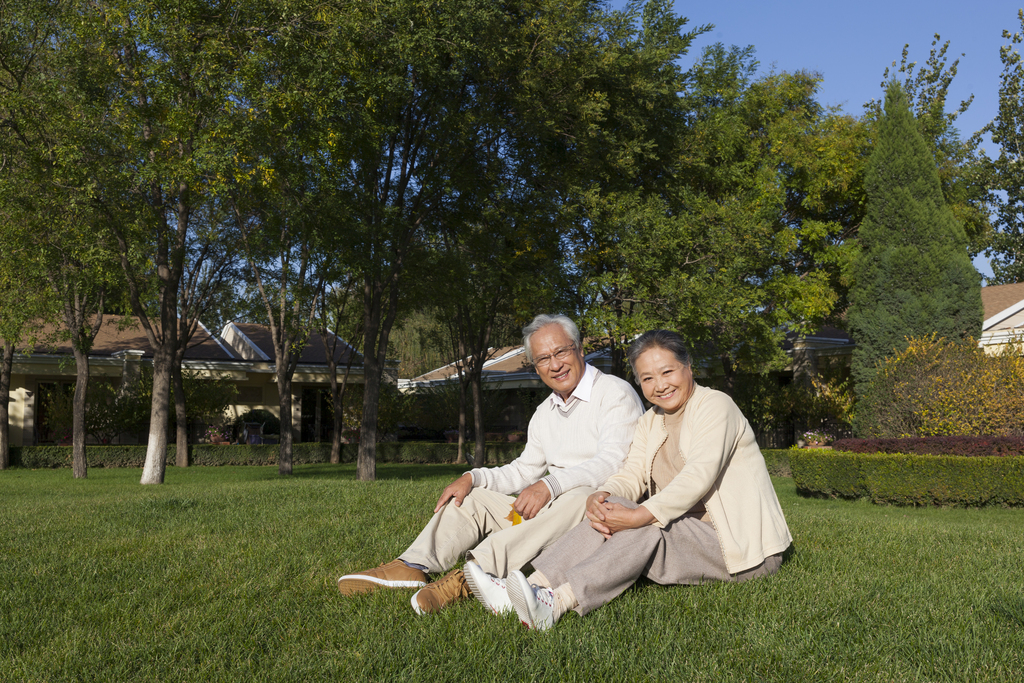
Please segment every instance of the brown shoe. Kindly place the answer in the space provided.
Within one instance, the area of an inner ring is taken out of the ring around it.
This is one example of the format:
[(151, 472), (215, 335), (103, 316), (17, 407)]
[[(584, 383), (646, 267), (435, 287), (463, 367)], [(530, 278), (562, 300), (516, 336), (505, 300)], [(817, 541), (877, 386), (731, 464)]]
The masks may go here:
[(471, 593), (465, 580), (462, 570), (458, 569), (450, 572), (443, 577), (421, 589), (412, 596), (411, 603), (415, 612), (420, 615), (439, 611), (455, 601), (470, 597)]
[(368, 592), (384, 587), (389, 588), (413, 588), (422, 587), (427, 584), (427, 576), (423, 571), (408, 566), (402, 561), (397, 559), (389, 563), (382, 564), (377, 568), (340, 577), (338, 581), (339, 592), (345, 596)]

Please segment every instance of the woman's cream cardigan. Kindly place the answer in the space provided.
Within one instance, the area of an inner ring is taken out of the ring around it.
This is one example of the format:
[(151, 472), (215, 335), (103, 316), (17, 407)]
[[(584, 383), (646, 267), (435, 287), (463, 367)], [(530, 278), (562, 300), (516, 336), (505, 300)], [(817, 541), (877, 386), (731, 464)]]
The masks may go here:
[[(749, 423), (729, 396), (719, 391), (697, 385), (686, 405), (679, 438), (680, 455), (685, 464), (670, 484), (643, 503), (656, 520), (653, 524), (663, 528), (702, 500), (717, 533), (728, 571), (733, 574), (755, 567), (767, 557), (785, 550), (792, 540), (763, 458)], [(640, 418), (624, 468), (608, 479), (600, 490), (638, 502), (644, 493), (650, 491), (652, 463), (656, 454), (668, 437), (661, 409), (651, 408)]]

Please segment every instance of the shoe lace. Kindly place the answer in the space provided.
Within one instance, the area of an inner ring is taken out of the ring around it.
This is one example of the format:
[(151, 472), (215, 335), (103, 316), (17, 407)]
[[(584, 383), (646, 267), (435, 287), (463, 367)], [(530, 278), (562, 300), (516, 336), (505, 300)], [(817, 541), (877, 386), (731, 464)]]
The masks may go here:
[(544, 604), (549, 607), (554, 607), (554, 602), (555, 598), (554, 591), (548, 588), (536, 586), (533, 586), (534, 595), (537, 601)]
[(461, 597), (468, 598), (470, 593), (462, 571), (457, 569), (431, 585), (438, 594), (448, 600)]

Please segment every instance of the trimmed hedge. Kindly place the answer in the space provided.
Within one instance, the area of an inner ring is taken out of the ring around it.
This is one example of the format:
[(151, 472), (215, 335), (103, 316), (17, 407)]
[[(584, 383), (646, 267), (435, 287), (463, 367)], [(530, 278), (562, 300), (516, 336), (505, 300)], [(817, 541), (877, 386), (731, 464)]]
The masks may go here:
[[(195, 466), (250, 465), (277, 465), (279, 444), (248, 445), (224, 445), (194, 444), (189, 447), (190, 463)], [(457, 459), (457, 444), (426, 442), (382, 442), (377, 444), (377, 462), (404, 463), (452, 463)], [(30, 447), (11, 447), (11, 465), (35, 469), (71, 467), (72, 446), (34, 446)], [(86, 446), (86, 457), (89, 467), (144, 467), (146, 445), (97, 446)], [(330, 444), (322, 443), (293, 443), (292, 464), (327, 463), (330, 457)], [(485, 457), (488, 465), (503, 464), (511, 461), (521, 453), (524, 444), (497, 442), (485, 444)], [(342, 463), (356, 462), (358, 444), (345, 444), (342, 449)], [(174, 466), (176, 452), (175, 445), (167, 448), (166, 464)]]
[(968, 457), (991, 456), (1015, 456), (1024, 455), (1024, 439), (1017, 437), (979, 436), (945, 436), (941, 437), (880, 438), (844, 439), (836, 440), (832, 445), (834, 449), (858, 453), (894, 453), (948, 455), (954, 455)]
[[(190, 446), (190, 464), (195, 466), (252, 465), (276, 465), (279, 445), (275, 444), (253, 445), (221, 445), (195, 444)], [(457, 456), (457, 444), (429, 442), (382, 442), (377, 444), (377, 462), (400, 463), (453, 463)], [(35, 469), (71, 467), (72, 446), (36, 446), (32, 447), (11, 447), (11, 465)], [(99, 446), (89, 445), (85, 451), (89, 467), (144, 467), (146, 449), (145, 445)], [(293, 443), (293, 464), (329, 463), (330, 445), (323, 443)], [(486, 465), (500, 465), (513, 461), (521, 452), (524, 444), (493, 442), (485, 446)], [(762, 451), (769, 473), (775, 476), (791, 476), (788, 457), (792, 451), (767, 449)], [(345, 444), (342, 451), (342, 463), (356, 462), (357, 444)], [(167, 465), (174, 466), (176, 451), (173, 445), (167, 449)]]
[(766, 467), (770, 475), (775, 476), (788, 477), (792, 476), (789, 460), (789, 455), (791, 451), (787, 449), (762, 449), (762, 454), (765, 460)]
[(874, 453), (870, 454), (819, 450), (792, 450), (789, 454), (789, 461), (798, 492), (804, 494), (846, 498), (868, 498), (875, 502), (899, 505), (934, 505), (972, 507), (989, 505), (1024, 506), (1024, 458), (989, 456), (964, 457), (960, 456)]

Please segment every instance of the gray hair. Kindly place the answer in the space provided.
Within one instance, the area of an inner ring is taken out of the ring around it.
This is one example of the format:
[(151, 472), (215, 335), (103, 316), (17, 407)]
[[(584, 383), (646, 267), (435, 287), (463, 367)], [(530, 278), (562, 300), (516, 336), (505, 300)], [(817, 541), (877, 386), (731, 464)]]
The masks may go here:
[(690, 353), (685, 343), (680, 335), (673, 331), (660, 329), (662, 330), (652, 330), (645, 332), (632, 342), (627, 351), (627, 358), (635, 377), (636, 373), (635, 364), (640, 356), (646, 351), (652, 348), (660, 348), (672, 353), (680, 363), (687, 367), (691, 366), (692, 361)]
[(522, 329), (524, 349), (528, 363), (533, 363), (533, 354), (530, 344), (531, 336), (542, 328), (552, 324), (558, 324), (573, 342), (577, 349), (581, 349), (581, 340), (578, 328), (574, 322), (565, 315), (557, 314), (539, 314), (527, 325)]

